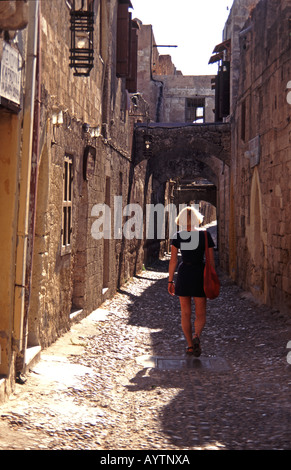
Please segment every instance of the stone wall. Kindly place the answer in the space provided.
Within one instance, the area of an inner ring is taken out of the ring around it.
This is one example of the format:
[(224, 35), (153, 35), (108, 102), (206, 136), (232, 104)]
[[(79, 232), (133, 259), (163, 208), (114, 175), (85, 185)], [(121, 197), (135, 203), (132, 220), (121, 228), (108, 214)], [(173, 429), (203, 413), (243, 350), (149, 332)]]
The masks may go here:
[(149, 119), (157, 122), (159, 110), (157, 105), (161, 91), (161, 83), (152, 79), (152, 74), (153, 66), (158, 60), (158, 53), (157, 48), (154, 48), (155, 41), (152, 28), (152, 25), (144, 25), (139, 21), (140, 25), (138, 47), (138, 63), (137, 67), (138, 81), (138, 89), (144, 100), (148, 103)]
[[(119, 285), (143, 267), (143, 245), (141, 241), (114, 237), (114, 196), (122, 196), (123, 207), (131, 200), (136, 200), (143, 191), (143, 182), (145, 178), (145, 169), (141, 167), (134, 170), (132, 164), (132, 140), (134, 121), (145, 112), (138, 108), (130, 115), (129, 96), (125, 87), (125, 79), (116, 77), (116, 28), (117, 0), (103, 1), (102, 19), (103, 49), (99, 54), (99, 2), (95, 2), (95, 30), (94, 35), (95, 65), (89, 77), (75, 77), (69, 66), (69, 9), (66, 2), (41, 2), (41, 97), (40, 152), (33, 273), (28, 326), (28, 346), (38, 345), (47, 346), (70, 327), (71, 319), (74, 314), (85, 315), (95, 309), (107, 298), (113, 295)], [(64, 157), (72, 158), (72, 226), (70, 243), (64, 247), (62, 243), (64, 182)], [(99, 238), (92, 233), (93, 225), (103, 213), (95, 211), (98, 204), (106, 204), (111, 210), (111, 235)], [(96, 136), (91, 135), (91, 128), (99, 128)], [(63, 118), (56, 123), (58, 115)]]
[(139, 38), (138, 67), (138, 89), (141, 91), (144, 98), (149, 104), (149, 111), (150, 119), (155, 122), (186, 122), (185, 116), (186, 98), (205, 98), (205, 122), (214, 122), (214, 99), (215, 93), (212, 89), (211, 79), (214, 78), (210, 75), (202, 76), (184, 76), (181, 72), (176, 70), (170, 55), (160, 55), (157, 49), (154, 34), (151, 25), (145, 25), (138, 19), (140, 25)]
[(241, 50), (240, 40), (246, 37), (245, 34), (247, 28), (243, 27), (259, 0), (234, 0), (228, 19), (226, 22), (223, 32), (223, 40), (231, 39), (231, 51), (230, 74), (230, 113), (232, 113), (237, 99), (239, 74), (240, 58)]
[(287, 85), (290, 79), (290, 29), (291, 1), (268, 0), (259, 2), (244, 26), (246, 33), (241, 37), (240, 63), (237, 101), (233, 105), (234, 112), (233, 129), (234, 143), (233, 147), (232, 176), (234, 225), (232, 232), (235, 239), (235, 257), (232, 261), (231, 273), (238, 283), (253, 293), (255, 297), (273, 307), (289, 312), (291, 307), (290, 258), (291, 239), (290, 190), (291, 163), (290, 158), (290, 105), (287, 100)]
[(161, 120), (163, 122), (170, 122), (177, 123), (186, 121), (185, 115), (186, 103), (186, 98), (203, 98), (205, 101), (205, 116), (204, 118), (206, 123), (214, 122), (214, 98), (215, 92), (212, 88), (211, 79), (214, 77), (210, 75), (198, 76), (185, 76), (181, 74), (173, 75), (161, 75), (156, 77), (163, 83), (163, 112)]

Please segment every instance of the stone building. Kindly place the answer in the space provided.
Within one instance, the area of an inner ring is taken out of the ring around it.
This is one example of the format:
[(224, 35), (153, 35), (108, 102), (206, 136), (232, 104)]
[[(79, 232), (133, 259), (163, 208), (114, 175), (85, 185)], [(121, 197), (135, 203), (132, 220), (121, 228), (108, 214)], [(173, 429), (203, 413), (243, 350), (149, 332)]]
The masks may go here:
[(213, 76), (209, 75), (195, 76), (185, 76), (179, 71), (178, 71), (173, 63), (170, 55), (160, 55), (156, 43), (152, 26), (144, 24), (139, 20), (137, 20), (140, 28), (139, 33), (138, 60), (138, 88), (144, 98), (149, 104), (149, 108), (150, 119), (155, 122), (189, 123), (214, 122), (214, 98), (215, 94), (212, 85)]
[[(213, 92), (197, 77), (185, 77), (175, 69), (169, 56), (159, 56), (150, 25), (141, 25), (138, 76), (140, 87), (150, 106), (150, 115), (155, 124), (136, 128), (138, 140), (146, 132), (151, 136), (153, 157), (149, 158), (152, 174), (160, 193), (166, 182), (172, 184), (179, 180), (179, 188), (189, 195), (189, 187), (197, 180), (205, 179), (213, 183), (217, 192), (216, 197), (220, 265), (243, 288), (251, 291), (255, 298), (275, 308), (290, 312), (290, 233), (289, 132), (290, 82), (289, 78), (290, 26), (290, 1), (277, 2), (252, 0), (235, 0), (223, 32), (222, 43), (215, 45), (210, 62), (218, 62), (218, 72), (216, 77), (210, 77), (215, 89), (215, 127), (177, 128), (177, 124), (186, 121), (185, 100), (192, 95), (210, 97)], [(210, 148), (209, 142), (215, 143), (222, 131), (229, 132), (230, 144), (220, 142), (221, 148)], [(229, 152), (225, 159), (221, 157), (224, 151)], [(188, 87), (191, 78), (193, 87)]]
[[(131, 0), (61, 0), (57, 2), (41, 2), (9, 1), (1, 2), (1, 72), (0, 133), (1, 137), (0, 162), (1, 228), (1, 266), (7, 276), (2, 276), (0, 284), (1, 295), (0, 334), (1, 355), (0, 368), (0, 396), (5, 397), (13, 387), (15, 377), (25, 370), (26, 364), (44, 348), (70, 328), (71, 322), (93, 311), (129, 277), (142, 268), (144, 259), (142, 241), (124, 236), (122, 221), (116, 229), (113, 214), (119, 211), (124, 217), (132, 215), (122, 212), (129, 203), (137, 202), (143, 205), (145, 170), (144, 164), (134, 167), (132, 161), (133, 128), (136, 120), (146, 121), (147, 109), (143, 100), (133, 106), (131, 98), (137, 90), (136, 77), (138, 25), (131, 17)], [(9, 87), (2, 76), (6, 68), (15, 75), (15, 85), (19, 87), (11, 98), (3, 89)]]
[(230, 83), (230, 115), (227, 119), (231, 124), (232, 148), (230, 189), (229, 262), (229, 273), (244, 289), (251, 291), (255, 298), (277, 309), (290, 313), (291, 305), (291, 251), (290, 170), (290, 102), (288, 91), (290, 84), (290, 34), (291, 2), (286, 0), (239, 1), (235, 0), (224, 30), (224, 39), (231, 46), (230, 63), (231, 76)]

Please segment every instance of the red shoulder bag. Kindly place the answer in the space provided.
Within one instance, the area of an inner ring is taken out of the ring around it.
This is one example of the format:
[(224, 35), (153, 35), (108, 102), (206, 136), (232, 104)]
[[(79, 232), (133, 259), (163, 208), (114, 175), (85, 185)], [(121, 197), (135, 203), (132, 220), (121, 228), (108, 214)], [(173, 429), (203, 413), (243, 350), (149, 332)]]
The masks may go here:
[(219, 296), (220, 288), (220, 282), (218, 278), (217, 274), (210, 262), (209, 254), (208, 241), (207, 233), (205, 230), (205, 252), (206, 262), (204, 270), (204, 290), (205, 294), (208, 299), (214, 299)]

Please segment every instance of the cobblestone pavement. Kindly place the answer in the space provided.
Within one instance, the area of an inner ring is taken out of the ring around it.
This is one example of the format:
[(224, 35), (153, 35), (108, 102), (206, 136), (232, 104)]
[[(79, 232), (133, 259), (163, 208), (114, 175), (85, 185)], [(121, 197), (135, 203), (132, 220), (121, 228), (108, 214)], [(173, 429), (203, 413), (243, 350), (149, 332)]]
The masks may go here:
[(77, 324), (54, 344), (43, 352), (41, 361), (31, 368), (24, 385), (17, 385), (15, 394), (0, 407), (0, 450), (66, 449), (125, 450), (167, 450), (171, 451), (205, 449), (242, 450), (291, 449), (291, 407), (290, 403), (291, 367), (287, 361), (287, 344), (290, 339), (290, 319), (263, 306), (259, 306), (227, 278), (221, 275), (222, 286), (220, 298), (208, 302), (208, 321), (202, 337), (203, 352), (200, 359), (185, 361), (185, 342), (181, 331), (178, 299), (167, 295), (167, 273), (168, 261), (164, 260), (144, 271), (125, 285), (112, 300), (105, 302), (102, 307)]

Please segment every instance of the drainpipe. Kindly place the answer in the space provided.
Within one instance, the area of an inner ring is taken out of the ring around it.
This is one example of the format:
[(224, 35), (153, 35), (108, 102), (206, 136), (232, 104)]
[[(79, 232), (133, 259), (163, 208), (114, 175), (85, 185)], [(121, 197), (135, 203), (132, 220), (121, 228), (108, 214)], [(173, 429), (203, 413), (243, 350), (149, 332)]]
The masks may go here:
[[(33, 257), (35, 237), (35, 230), (37, 203), (37, 196), (40, 149), (39, 145), (40, 127), (40, 111), (41, 89), (41, 44), (40, 21), (38, 21), (37, 61), (36, 66), (36, 85), (34, 111), (33, 134), (31, 165), (30, 198), (28, 226), (27, 254), (26, 267), (26, 278), (25, 287), (26, 285), (24, 312), (23, 325), (23, 333), (22, 350), (16, 363), (16, 372), (18, 376), (18, 382), (21, 383), (20, 373), (24, 371), (24, 367), (26, 364), (26, 355), (28, 340), (28, 320), (32, 280), (33, 264)], [(39, 4), (38, 18), (40, 19), (41, 4)]]
[(39, 0), (29, 2), (27, 41), (26, 69), (24, 99), (23, 120), (23, 135), (19, 191), (19, 202), (17, 228), (16, 264), (15, 285), (14, 309), (13, 330), (13, 349), (18, 353), (23, 351), (24, 339), (25, 290), (26, 278), (27, 247), (29, 231), (29, 211), (30, 193), (33, 133), (36, 79), (37, 52), (38, 38), (39, 8)]
[(162, 103), (163, 93), (164, 83), (162, 80), (158, 80), (153, 77), (152, 70), (152, 61), (153, 41), (153, 30), (151, 25), (151, 37), (150, 64), (150, 78), (154, 83), (159, 84), (159, 93), (158, 100), (156, 104), (156, 122), (160, 122), (160, 111)]

